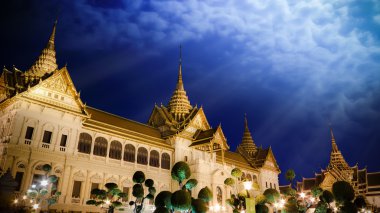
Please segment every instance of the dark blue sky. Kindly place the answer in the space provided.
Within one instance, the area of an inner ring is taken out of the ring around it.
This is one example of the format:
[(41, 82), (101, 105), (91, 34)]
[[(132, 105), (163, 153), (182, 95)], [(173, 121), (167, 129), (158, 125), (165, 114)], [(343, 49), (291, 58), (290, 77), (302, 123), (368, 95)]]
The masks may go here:
[(141, 122), (146, 122), (155, 103), (167, 104), (175, 86), (177, 75), (179, 43), (183, 45), (183, 71), (185, 87), (192, 104), (202, 105), (211, 125), (216, 126), (220, 123), (233, 151), (240, 142), (243, 131), (243, 116), (247, 113), (250, 128), (257, 146), (272, 147), (282, 172), (280, 179), (284, 185), (284, 174), (287, 169), (294, 168), (298, 177), (309, 177), (327, 166), (331, 148), (328, 123), (332, 123), (338, 145), (350, 166), (358, 163), (361, 168), (367, 166), (369, 171), (380, 171), (379, 153), (380, 149), (380, 2), (376, 0), (345, 0), (329, 1), (315, 0), (309, 1), (289, 0), (285, 1), (269, 0), (208, 2), (204, 1), (131, 1), (123, 0), (29, 1), (15, 0), (0, 2), (1, 29), (0, 42), (1, 55), (0, 65), (15, 66), (22, 70), (29, 68), (47, 42), (55, 17), (59, 17), (56, 39), (57, 58), (60, 68), (66, 64), (83, 101), (91, 106)]

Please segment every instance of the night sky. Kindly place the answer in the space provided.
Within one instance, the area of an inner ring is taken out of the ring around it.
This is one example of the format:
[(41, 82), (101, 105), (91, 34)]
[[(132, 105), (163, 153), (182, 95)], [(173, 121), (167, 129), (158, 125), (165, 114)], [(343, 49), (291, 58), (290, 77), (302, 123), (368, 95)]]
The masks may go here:
[(285, 185), (284, 174), (287, 169), (294, 168), (298, 178), (309, 177), (327, 166), (331, 148), (328, 123), (332, 124), (338, 146), (351, 167), (357, 163), (362, 168), (366, 166), (369, 171), (380, 171), (380, 0), (306, 0), (200, 1), (181, 1), (77, 0), (73, 1), (45, 0), (33, 1), (13, 0), (0, 2), (0, 64), (9, 67), (13, 65), (22, 70), (28, 70), (47, 43), (54, 21), (58, 17), (56, 41), (57, 59), (60, 68), (66, 64), (76, 87), (81, 93), (81, 98), (87, 105), (137, 121), (146, 123), (155, 103), (167, 104), (175, 87), (177, 77), (179, 44), (183, 46), (183, 71), (184, 85), (192, 105), (203, 106), (210, 124), (215, 128), (220, 122), (231, 149), (235, 150), (242, 138), (245, 112), (247, 115), (250, 129), (256, 144), (265, 147), (271, 146), (281, 170), (280, 182)]

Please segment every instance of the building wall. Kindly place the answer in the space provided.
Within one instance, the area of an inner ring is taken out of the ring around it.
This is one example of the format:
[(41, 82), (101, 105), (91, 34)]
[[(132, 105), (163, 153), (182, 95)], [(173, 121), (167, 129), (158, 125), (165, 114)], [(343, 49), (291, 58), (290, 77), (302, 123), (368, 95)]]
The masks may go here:
[[(83, 117), (62, 111), (55, 108), (36, 104), (25, 101), (18, 101), (4, 108), (0, 113), (1, 123), (1, 140), (10, 142), (0, 144), (0, 154), (5, 157), (0, 162), (2, 169), (11, 169), (15, 178), (17, 172), (22, 172), (23, 176), (20, 191), (21, 195), (25, 193), (31, 185), (35, 174), (44, 174), (40, 166), (44, 164), (51, 164), (53, 169), (50, 174), (54, 174), (59, 177), (58, 190), (62, 193), (60, 197), (58, 207), (64, 209), (82, 209), (89, 197), (92, 183), (98, 183), (100, 187), (104, 187), (104, 183), (111, 182), (117, 183), (120, 187), (133, 187), (132, 177), (135, 171), (142, 170), (148, 178), (152, 178), (155, 182), (157, 193), (163, 190), (173, 191), (178, 189), (178, 183), (171, 181), (170, 170), (149, 166), (149, 154), (152, 149), (158, 151), (161, 157), (162, 153), (168, 153), (171, 158), (171, 166), (178, 161), (188, 161), (192, 171), (192, 177), (198, 180), (199, 184), (193, 191), (193, 196), (197, 196), (200, 189), (207, 185), (216, 195), (216, 191), (222, 190), (222, 206), (226, 206), (225, 200), (230, 197), (230, 189), (224, 185), (224, 180), (230, 176), (230, 172), (235, 166), (216, 162), (216, 155), (189, 148), (191, 140), (178, 137), (174, 139), (173, 149), (167, 149), (150, 145), (129, 137), (121, 137), (83, 127)], [(126, 143), (134, 145), (136, 149), (135, 161), (137, 157), (137, 149), (144, 146), (148, 151), (148, 165), (127, 162), (123, 160), (124, 147)], [(269, 181), (277, 185), (273, 188), (278, 189), (278, 173), (263, 169), (259, 170), (253, 169), (242, 171), (256, 177), (262, 193), (266, 188), (265, 182)], [(92, 136), (91, 154), (78, 153), (79, 134), (85, 132)], [(94, 148), (94, 140), (98, 137), (103, 137), (108, 141), (107, 157), (94, 156)], [(122, 160), (109, 159), (108, 154), (110, 148), (110, 144), (114, 139), (122, 143)], [(74, 181), (81, 181), (80, 197), (72, 197)], [(52, 132), (51, 142), (47, 144), (42, 142), (45, 129)], [(25, 137), (28, 126), (34, 128), (32, 139), (28, 141)], [(65, 148), (59, 145), (63, 133), (68, 136)], [(218, 196), (214, 196), (213, 204), (218, 203)], [(129, 193), (129, 200), (133, 199), (130, 188)], [(94, 208), (90, 206), (86, 206), (87, 211)], [(260, 192), (252, 192), (257, 194)]]

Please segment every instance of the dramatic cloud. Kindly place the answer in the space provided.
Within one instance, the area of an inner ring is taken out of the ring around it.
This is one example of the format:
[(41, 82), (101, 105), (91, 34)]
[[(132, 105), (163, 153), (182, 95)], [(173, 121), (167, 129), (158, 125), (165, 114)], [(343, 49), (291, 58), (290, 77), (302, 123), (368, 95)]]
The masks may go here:
[[(173, 87), (166, 84), (168, 76), (172, 76), (177, 55), (172, 54), (181, 42), (185, 47), (185, 86), (192, 101), (204, 104), (207, 115), (214, 124), (221, 122), (233, 149), (240, 141), (242, 115), (245, 111), (255, 119), (250, 123), (256, 128), (253, 134), (259, 144), (272, 145), (284, 170), (292, 166), (297, 169), (324, 166), (328, 154), (315, 156), (315, 150), (329, 150), (327, 125), (330, 121), (336, 127), (338, 143), (349, 151), (357, 145), (355, 138), (365, 138), (366, 147), (361, 150), (371, 152), (380, 139), (380, 40), (380, 3), (376, 0), (355, 1), (351, 0), (318, 0), (302, 1), (294, 0), (280, 1), (276, 0), (216, 1), (126, 1), (77, 0), (61, 2), (61, 15), (59, 29), (60, 49), (72, 57), (75, 68), (79, 86), (85, 89), (84, 96), (95, 104), (106, 106), (104, 102), (98, 101), (95, 92), (111, 89), (122, 94), (123, 98), (115, 95), (114, 113), (125, 111), (124, 105), (131, 110), (130, 114), (141, 120), (150, 114), (152, 99), (147, 100), (146, 94), (158, 101), (167, 101)], [(353, 152), (348, 158), (352, 164), (362, 157), (367, 164), (375, 159)], [(37, 8), (46, 10), (52, 7), (39, 3)], [(278, 151), (287, 149), (287, 154)]]

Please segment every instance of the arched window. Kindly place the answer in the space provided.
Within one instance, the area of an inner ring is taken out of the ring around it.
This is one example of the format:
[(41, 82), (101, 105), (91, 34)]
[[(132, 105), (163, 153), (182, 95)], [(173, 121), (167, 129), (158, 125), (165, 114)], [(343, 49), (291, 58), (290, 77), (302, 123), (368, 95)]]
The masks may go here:
[(241, 177), (241, 181), (245, 181), (246, 177), (246, 174), (243, 172)]
[(127, 144), (125, 145), (124, 156), (124, 161), (131, 162), (135, 162), (135, 147), (131, 144)]
[(222, 206), (223, 196), (222, 190), (218, 185), (216, 189), (217, 199), (217, 203), (221, 206)]
[(106, 139), (102, 137), (97, 137), (95, 140), (94, 149), (93, 153), (94, 155), (106, 157), (107, 153), (107, 147), (108, 143)]
[(80, 133), (78, 145), (78, 152), (89, 154), (91, 153), (92, 137), (87, 133)]
[(115, 159), (120, 160), (121, 158), (122, 148), (122, 144), (118, 141), (112, 141), (110, 145), (109, 157), (113, 159)]
[(248, 181), (252, 181), (252, 178), (250, 174), (248, 174), (247, 173), (246, 178)]
[(150, 156), (149, 165), (155, 167), (159, 167), (159, 155), (158, 151), (154, 150), (153, 150), (150, 152)]
[(161, 157), (161, 168), (166, 169), (168, 169), (169, 171), (170, 167), (170, 155), (166, 153), (163, 153)]
[(137, 163), (145, 165), (147, 165), (148, 161), (147, 162), (148, 156), (148, 152), (146, 148), (142, 147), (140, 147), (139, 149), (138, 147), (137, 159)]

